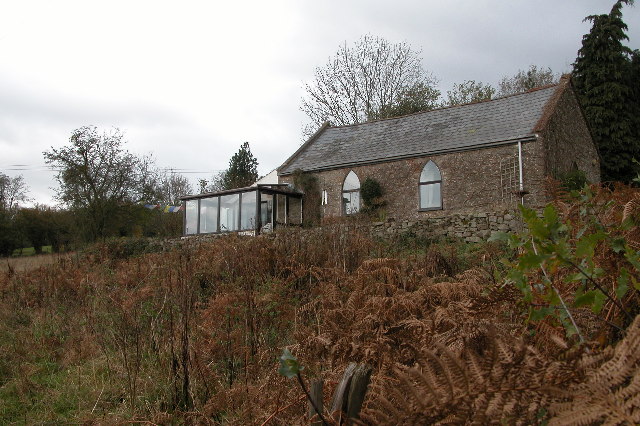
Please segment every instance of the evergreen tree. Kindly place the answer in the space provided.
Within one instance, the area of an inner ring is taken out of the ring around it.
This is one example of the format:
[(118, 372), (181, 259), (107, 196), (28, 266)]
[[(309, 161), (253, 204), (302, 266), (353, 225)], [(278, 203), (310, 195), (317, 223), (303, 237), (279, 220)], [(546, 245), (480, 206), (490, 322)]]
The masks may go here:
[(225, 190), (249, 186), (255, 182), (258, 178), (257, 167), (258, 163), (256, 158), (252, 155), (248, 142), (244, 142), (238, 152), (234, 154), (229, 163), (229, 167), (226, 171), (223, 178), (223, 187)]
[(626, 34), (627, 26), (622, 19), (622, 4), (632, 4), (634, 0), (617, 0), (609, 14), (587, 16), (585, 19), (593, 23), (591, 31), (583, 37), (582, 47), (574, 64), (573, 81), (597, 146), (601, 157), (601, 176), (603, 181), (617, 181), (630, 182), (637, 174), (634, 159), (640, 159), (640, 143), (634, 131), (633, 103), (633, 88), (639, 80), (630, 81), (630, 74), (632, 69), (631, 50), (622, 44), (623, 40), (629, 40)]
[[(640, 144), (640, 50), (637, 49), (633, 51), (629, 67), (627, 83), (631, 91), (631, 101), (629, 102), (630, 114), (633, 120), (632, 127), (632, 133), (637, 144)], [(640, 160), (640, 158), (636, 158), (636, 160)]]

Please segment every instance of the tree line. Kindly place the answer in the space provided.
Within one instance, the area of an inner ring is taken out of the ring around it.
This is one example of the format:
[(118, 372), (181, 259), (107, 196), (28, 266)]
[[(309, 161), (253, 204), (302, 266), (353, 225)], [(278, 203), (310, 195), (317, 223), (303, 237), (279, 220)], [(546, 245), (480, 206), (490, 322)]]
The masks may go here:
[[(59, 148), (52, 148), (44, 152), (45, 162), (56, 171), (58, 207), (39, 205), (23, 207), (29, 201), (28, 188), (22, 176), (10, 177), (0, 172), (0, 256), (9, 256), (17, 248), (33, 246), (36, 253), (40, 253), (43, 246), (51, 246), (52, 251), (75, 248), (91, 242), (122, 236), (170, 237), (182, 235), (182, 215), (148, 207), (157, 205), (181, 206), (180, 197), (194, 192), (192, 185), (186, 177), (172, 171), (159, 168), (150, 155), (140, 156), (127, 151), (123, 133), (117, 129), (102, 131), (93, 126), (85, 126), (73, 131), (68, 144)], [(228, 168), (222, 175), (221, 190), (250, 185), (257, 179), (257, 161), (251, 153), (249, 145), (246, 141), (231, 159)]]

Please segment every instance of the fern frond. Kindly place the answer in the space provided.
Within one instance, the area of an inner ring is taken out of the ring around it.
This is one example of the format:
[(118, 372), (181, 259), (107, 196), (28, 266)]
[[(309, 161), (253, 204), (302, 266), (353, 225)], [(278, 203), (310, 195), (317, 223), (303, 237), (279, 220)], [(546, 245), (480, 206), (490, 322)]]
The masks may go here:
[[(568, 402), (555, 404), (550, 407), (550, 412), (556, 416), (552, 419), (551, 424), (573, 425), (599, 423), (610, 424), (640, 424), (640, 315), (627, 330), (627, 336), (615, 347), (611, 358), (589, 374), (584, 382), (576, 385), (564, 391), (564, 395)], [(592, 358), (588, 364), (593, 364)]]
[[(395, 369), (400, 384), (386, 395), (387, 402), (396, 403), (398, 417), (393, 419), (394, 424), (421, 424), (472, 423), (476, 424), (499, 423), (529, 424), (536, 421), (539, 410), (553, 402), (561, 402), (565, 397), (559, 395), (558, 389), (577, 382), (583, 372), (576, 369), (578, 365), (578, 357), (563, 362), (547, 360), (533, 348), (513, 339), (499, 339), (493, 335), (482, 354), (466, 349), (460, 357), (443, 345), (438, 345), (438, 352), (424, 349), (416, 367)], [(377, 412), (383, 407), (375, 400), (368, 405), (366, 415), (373, 419), (383, 419), (382, 413)]]

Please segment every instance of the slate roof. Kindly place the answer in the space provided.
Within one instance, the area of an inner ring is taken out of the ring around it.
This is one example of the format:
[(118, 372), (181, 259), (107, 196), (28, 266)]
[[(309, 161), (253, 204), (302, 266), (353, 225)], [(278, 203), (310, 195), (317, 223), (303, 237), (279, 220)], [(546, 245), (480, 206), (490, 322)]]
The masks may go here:
[(546, 107), (559, 87), (555, 85), (489, 101), (446, 108), (394, 118), (347, 126), (322, 128), (279, 168), (279, 175), (291, 174), (297, 169), (309, 171), (337, 168), (390, 160), (471, 149), (532, 138), (537, 124), (543, 117)]

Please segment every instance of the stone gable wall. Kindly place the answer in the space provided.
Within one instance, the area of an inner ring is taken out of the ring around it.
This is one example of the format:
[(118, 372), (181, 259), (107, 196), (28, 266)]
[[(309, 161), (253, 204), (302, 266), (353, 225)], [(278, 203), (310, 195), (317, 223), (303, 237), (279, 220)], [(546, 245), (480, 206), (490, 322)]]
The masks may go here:
[(545, 150), (545, 164), (546, 174), (557, 179), (574, 168), (574, 162), (576, 167), (585, 173), (588, 180), (592, 183), (600, 183), (600, 165), (599, 156), (574, 92), (566, 89), (559, 98), (558, 103), (545, 128), (540, 134)]

